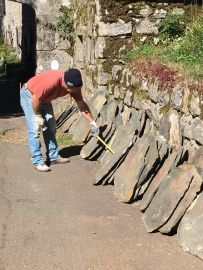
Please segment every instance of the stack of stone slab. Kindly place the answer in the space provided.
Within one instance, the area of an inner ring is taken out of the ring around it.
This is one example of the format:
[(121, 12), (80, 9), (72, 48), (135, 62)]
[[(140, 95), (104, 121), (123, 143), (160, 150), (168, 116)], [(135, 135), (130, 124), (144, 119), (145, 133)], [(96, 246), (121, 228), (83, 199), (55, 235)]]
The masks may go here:
[[(79, 111), (77, 107), (73, 105), (61, 114), (57, 120), (57, 127), (61, 129), (62, 132), (71, 134), (73, 136), (73, 140), (77, 142), (84, 142), (88, 136), (90, 131), (90, 126), (88, 122)], [(105, 95), (101, 92), (97, 92), (88, 103), (88, 104), (93, 115), (95, 119), (97, 118), (103, 106), (106, 101), (106, 99)]]
[[(100, 167), (95, 176), (94, 184), (99, 185), (114, 184), (114, 195), (120, 201), (126, 203), (130, 203), (140, 199), (140, 209), (143, 213), (142, 217), (145, 227), (148, 232), (160, 232), (164, 234), (168, 234), (172, 233), (178, 229), (180, 237), (181, 244), (185, 250), (188, 250), (202, 258), (203, 256), (202, 250), (198, 251), (198, 248), (203, 248), (203, 234), (202, 229), (203, 215), (202, 196), (196, 197), (202, 192), (203, 182), (202, 174), (203, 166), (203, 151), (201, 147), (193, 158), (187, 157), (187, 152), (176, 138), (177, 131), (172, 121), (167, 127), (170, 138), (166, 141), (163, 136), (154, 130), (152, 121), (144, 110), (126, 107), (126, 106), (114, 99), (107, 100), (103, 93), (99, 92), (91, 99), (90, 106), (101, 132), (101, 136), (106, 143), (113, 149), (114, 155), (109, 151), (95, 138), (89, 135), (89, 126), (85, 119), (78, 115), (78, 111), (74, 108), (70, 108), (66, 115), (62, 115), (59, 124), (63, 122), (62, 128), (71, 133), (74, 139), (81, 140), (85, 143), (81, 151), (81, 157), (86, 159), (99, 161)], [(197, 215), (192, 228), (195, 227), (194, 237), (189, 239), (189, 248), (184, 237), (188, 237), (187, 227), (187, 223), (192, 221), (190, 215)], [(189, 208), (195, 200), (197, 200), (195, 214), (191, 213), (193, 208)], [(199, 232), (201, 236), (198, 241), (199, 245), (193, 243), (194, 238)], [(162, 127), (162, 131), (167, 129), (163, 122)], [(67, 121), (62, 120), (66, 117)]]

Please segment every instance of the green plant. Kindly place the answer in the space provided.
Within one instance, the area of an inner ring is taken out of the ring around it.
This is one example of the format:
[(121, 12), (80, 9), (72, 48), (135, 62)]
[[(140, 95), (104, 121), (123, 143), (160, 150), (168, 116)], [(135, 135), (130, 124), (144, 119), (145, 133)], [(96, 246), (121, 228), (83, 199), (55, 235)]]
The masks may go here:
[(190, 20), (188, 16), (184, 15), (174, 14), (169, 13), (160, 23), (159, 26), (159, 40), (163, 43), (167, 42), (172, 41), (185, 35), (186, 26)]
[(61, 145), (72, 146), (77, 144), (72, 140), (72, 136), (69, 134), (65, 134), (57, 133), (56, 138), (58, 145)]
[(75, 38), (74, 31), (74, 23), (72, 10), (67, 7), (63, 6), (61, 6), (59, 10), (59, 14), (56, 19), (56, 22), (54, 23), (47, 23), (46, 26), (50, 29), (59, 33), (59, 35), (62, 39), (67, 40), (73, 45), (74, 41), (74, 36)]
[(127, 52), (122, 56), (122, 60), (126, 62), (128, 62), (135, 58), (139, 57), (143, 57), (147, 58), (152, 56), (153, 55), (158, 54), (156, 55), (160, 54), (160, 48), (158, 47), (156, 47), (152, 44), (142, 44), (142, 45), (134, 47), (135, 48), (128, 52)]
[(8, 63), (8, 64), (19, 63), (19, 60), (15, 52), (14, 48), (8, 45), (4, 44), (0, 44), (0, 62), (3, 62), (3, 64)]
[(190, 72), (188, 73), (197, 79), (203, 79), (203, 18), (201, 17), (189, 24), (186, 30), (185, 36), (183, 37), (178, 41), (173, 42), (165, 51), (164, 55), (162, 57), (163, 60), (172, 63), (178, 63), (184, 70)]

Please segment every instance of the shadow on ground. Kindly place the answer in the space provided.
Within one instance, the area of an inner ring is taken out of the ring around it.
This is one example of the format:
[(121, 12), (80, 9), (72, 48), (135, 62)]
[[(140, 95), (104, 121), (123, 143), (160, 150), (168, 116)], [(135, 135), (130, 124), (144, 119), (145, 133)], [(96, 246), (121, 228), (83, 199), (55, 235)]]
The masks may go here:
[(59, 151), (59, 153), (62, 157), (67, 158), (74, 156), (80, 155), (80, 152), (82, 148), (82, 145), (77, 145), (79, 146), (71, 146), (63, 148)]

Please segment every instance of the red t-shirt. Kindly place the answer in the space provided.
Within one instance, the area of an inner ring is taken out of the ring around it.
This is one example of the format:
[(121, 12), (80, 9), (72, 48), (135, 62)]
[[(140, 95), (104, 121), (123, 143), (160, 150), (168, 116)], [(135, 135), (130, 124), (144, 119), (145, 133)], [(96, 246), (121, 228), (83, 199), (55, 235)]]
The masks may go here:
[(64, 71), (60, 70), (51, 70), (43, 72), (42, 73), (31, 78), (27, 83), (27, 87), (32, 94), (36, 95), (40, 102), (44, 103), (48, 103), (57, 98), (64, 96), (68, 94), (73, 97), (76, 101), (82, 100), (83, 98), (82, 97), (81, 90), (78, 90), (78, 92), (73, 94), (74, 93), (69, 93), (67, 89), (63, 86), (63, 83)]

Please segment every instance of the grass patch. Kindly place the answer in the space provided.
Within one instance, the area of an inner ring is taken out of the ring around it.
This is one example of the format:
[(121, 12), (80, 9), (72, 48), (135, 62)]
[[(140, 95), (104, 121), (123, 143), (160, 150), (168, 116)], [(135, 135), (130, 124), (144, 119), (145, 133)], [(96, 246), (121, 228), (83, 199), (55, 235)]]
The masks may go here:
[(78, 145), (77, 143), (73, 141), (72, 136), (72, 135), (65, 133), (57, 133), (56, 135), (56, 139), (59, 146), (73, 146)]
[(179, 40), (174, 42), (166, 49), (164, 54), (162, 57), (163, 61), (171, 63), (179, 64), (180, 69), (197, 80), (203, 80), (203, 17), (201, 17), (196, 20), (190, 24), (188, 26), (186, 30), (185, 36), (184, 36)]

